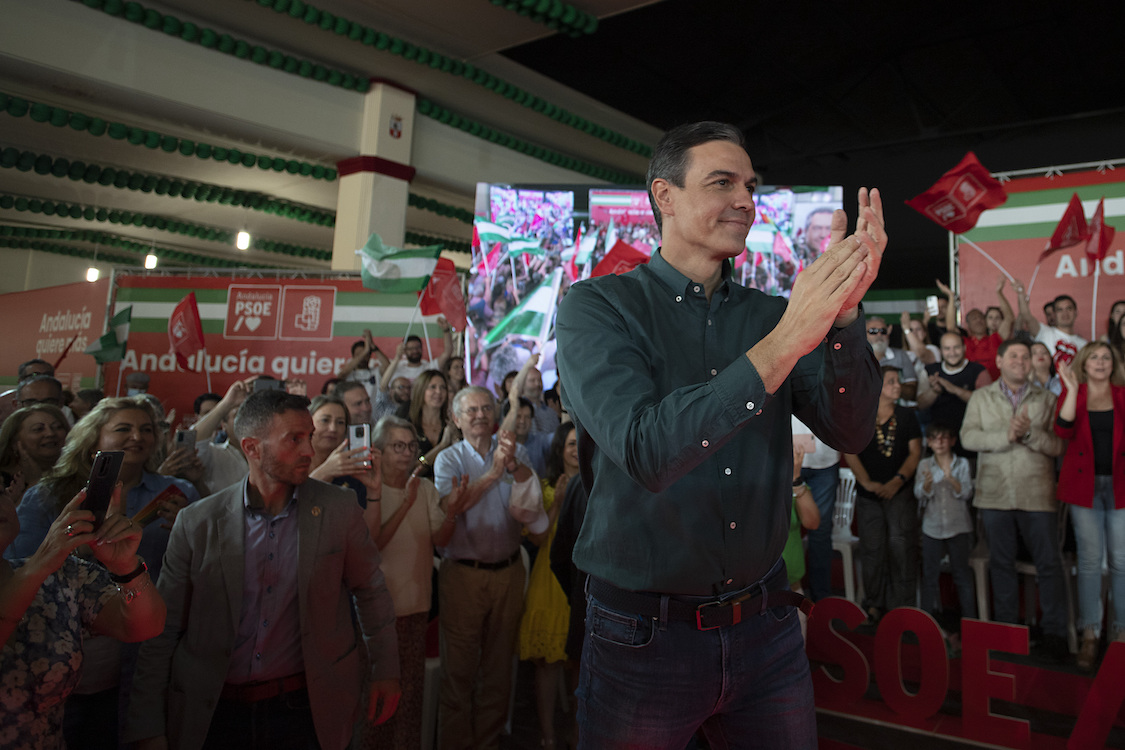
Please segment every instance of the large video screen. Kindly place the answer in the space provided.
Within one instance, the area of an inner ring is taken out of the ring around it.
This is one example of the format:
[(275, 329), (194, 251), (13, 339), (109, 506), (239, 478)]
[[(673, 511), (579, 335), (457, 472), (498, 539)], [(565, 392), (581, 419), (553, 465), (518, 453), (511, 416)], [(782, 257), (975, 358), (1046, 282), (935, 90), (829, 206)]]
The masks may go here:
[[(510, 371), (518, 370), (532, 353), (539, 353), (545, 388), (555, 382), (553, 321), (557, 305), (572, 283), (592, 276), (623, 271), (645, 261), (661, 242), (645, 189), (617, 187), (507, 185), (480, 183), (477, 190), (473, 236), (473, 256), (468, 285), (468, 328), (466, 332), (472, 382), (494, 389)], [(789, 296), (796, 275), (825, 250), (832, 211), (842, 206), (842, 187), (831, 187), (760, 187), (756, 196), (756, 217), (747, 238), (746, 250), (733, 260), (733, 277), (741, 284), (775, 296)]]

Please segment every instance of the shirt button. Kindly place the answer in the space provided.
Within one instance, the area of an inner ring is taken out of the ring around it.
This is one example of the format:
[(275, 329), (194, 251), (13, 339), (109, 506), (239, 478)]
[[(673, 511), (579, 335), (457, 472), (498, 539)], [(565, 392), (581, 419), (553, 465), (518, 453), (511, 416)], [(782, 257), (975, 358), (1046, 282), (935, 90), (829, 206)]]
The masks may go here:
[(734, 522), (730, 522), (730, 529), (732, 529), (732, 530), (736, 528), (736, 523)]
[(675, 299), (676, 302), (681, 302), (682, 300), (682, 296), (678, 295), (677, 295)]
[(274, 554), (272, 553), (271, 552), (268, 556), (268, 560), (272, 561), (274, 558)]
[(710, 319), (709, 318), (708, 323), (709, 326), (713, 325), (713, 321)]
[(725, 583), (728, 585), (733, 583), (733, 579), (732, 578), (728, 578)]
[(259, 652), (255, 654), (255, 659), (259, 661), (261, 660), (261, 653)]
[(718, 375), (717, 374), (717, 369), (712, 368), (711, 371), (710, 370), (712, 376)]
[(839, 393), (845, 393), (845, 387), (840, 387), (839, 389)]
[(699, 285), (695, 285), (694, 287), (693, 285), (693, 291), (698, 292), (696, 293), (700, 292), (700, 287)]
[(732, 474), (732, 469), (728, 467), (724, 469), (724, 473), (728, 476)]
[(703, 448), (704, 447), (705, 448), (709, 446), (709, 441), (705, 439), (704, 439), (701, 444)]
[(750, 401), (749, 400), (746, 404), (747, 411), (748, 410), (753, 410), (755, 406), (754, 402)]
[(262, 625), (264, 627), (268, 627), (269, 621), (268, 619), (264, 619)]
[(763, 410), (759, 409), (755, 414), (755, 416), (761, 415)]
[(834, 349), (837, 350), (841, 349), (841, 344), (838, 342), (834, 344)]
[(271, 531), (269, 535), (269, 536), (271, 539), (275, 538), (275, 532), (273, 532)]

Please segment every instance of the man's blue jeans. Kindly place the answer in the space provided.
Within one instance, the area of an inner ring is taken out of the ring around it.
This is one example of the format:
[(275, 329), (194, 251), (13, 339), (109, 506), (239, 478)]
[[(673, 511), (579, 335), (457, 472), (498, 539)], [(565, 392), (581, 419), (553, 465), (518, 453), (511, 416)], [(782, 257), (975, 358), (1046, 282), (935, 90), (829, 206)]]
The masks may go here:
[(818, 528), (809, 531), (807, 536), (808, 546), (807, 573), (809, 585), (809, 596), (814, 602), (831, 595), (831, 567), (833, 556), (832, 542), (833, 518), (838, 482), (839, 465), (822, 469), (802, 468), (801, 477), (808, 485), (820, 513), (820, 523)]
[(698, 728), (713, 750), (740, 748), (817, 748), (816, 721), (812, 683), (796, 609), (784, 607), (748, 615), (738, 624), (700, 632), (694, 623), (648, 618), (609, 609), (592, 597), (588, 597), (586, 632), (578, 691), (578, 713), (581, 750), (624, 750), (628, 748), (683, 750)]
[(1067, 625), (1065, 585), (1058, 547), (1057, 516), (1056, 511), (1033, 511), (981, 509), (982, 518), (988, 538), (990, 553), (989, 567), (993, 598), (993, 619), (998, 622), (1017, 623), (1019, 602), (1018, 577), (1015, 567), (1017, 548), (1017, 534), (1022, 537), (1031, 554), (1039, 582), (1040, 604), (1043, 612), (1042, 629), (1045, 634), (1065, 637)]

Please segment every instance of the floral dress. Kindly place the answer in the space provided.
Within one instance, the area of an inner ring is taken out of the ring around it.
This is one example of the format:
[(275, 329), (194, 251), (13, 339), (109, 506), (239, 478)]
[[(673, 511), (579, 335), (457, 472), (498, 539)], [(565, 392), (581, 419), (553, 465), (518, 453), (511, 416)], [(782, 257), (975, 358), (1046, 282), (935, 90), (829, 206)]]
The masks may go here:
[[(78, 682), (83, 658), (82, 639), (102, 607), (118, 591), (107, 571), (98, 564), (72, 556), (67, 558), (61, 568), (46, 578), (10, 640), (0, 653), (0, 747), (17, 749), (64, 748), (61, 727), (65, 700)], [(13, 570), (21, 567), (27, 560), (12, 561)]]

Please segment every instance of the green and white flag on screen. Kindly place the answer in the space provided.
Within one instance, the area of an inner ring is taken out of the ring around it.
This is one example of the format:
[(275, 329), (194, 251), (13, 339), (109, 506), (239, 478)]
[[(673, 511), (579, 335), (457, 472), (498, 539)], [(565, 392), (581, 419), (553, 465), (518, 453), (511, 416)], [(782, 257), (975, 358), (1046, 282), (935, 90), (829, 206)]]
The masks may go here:
[(547, 338), (557, 305), (558, 290), (561, 281), (562, 269), (557, 267), (533, 292), (507, 314), (484, 338), (483, 346), (487, 347), (495, 345), (509, 335), (519, 336), (537, 339), (542, 344)]
[(511, 232), (507, 227), (484, 220), (477, 217), (474, 221), (474, 225), (481, 243), (485, 244), (506, 243), (511, 237)]
[(372, 234), (365, 246), (355, 252), (361, 257), (361, 276), (364, 287), (381, 292), (394, 293), (405, 293), (422, 291), (428, 284), (442, 249), (440, 245), (411, 249), (400, 249), (385, 245), (377, 234)]
[(545, 254), (544, 250), (541, 246), (541, 240), (531, 237), (512, 237), (508, 242), (508, 251), (510, 256), (517, 256), (524, 253), (534, 255), (541, 256)]
[(98, 364), (121, 361), (125, 356), (129, 331), (131, 322), (132, 306), (127, 306), (111, 318), (107, 333), (97, 339), (86, 348), (83, 352), (93, 356)]

